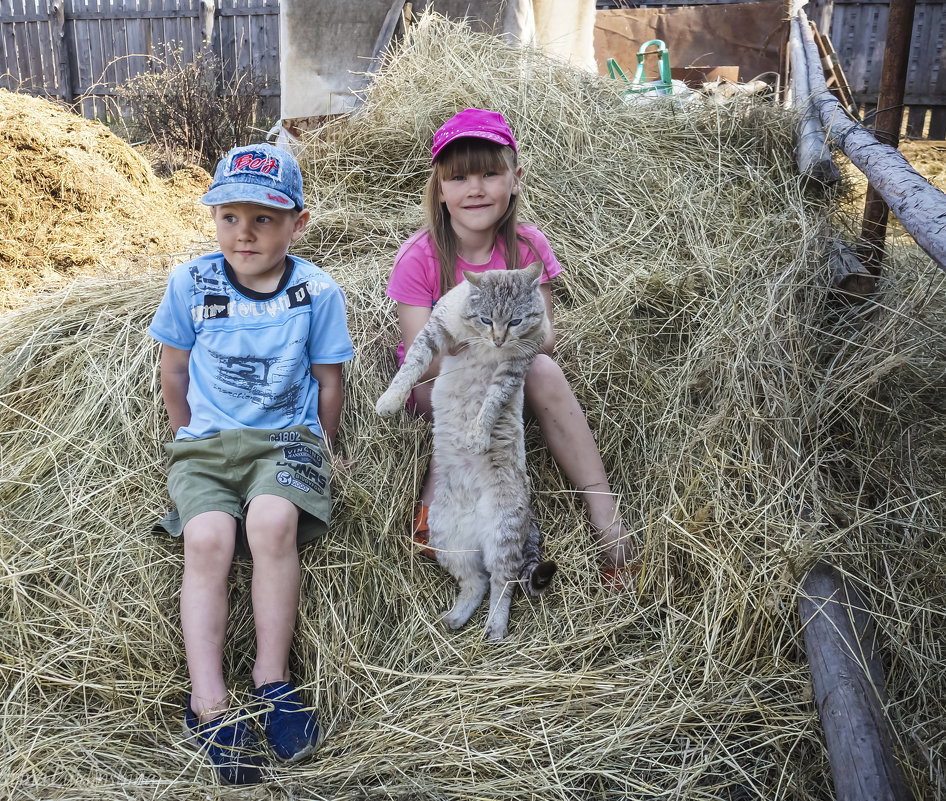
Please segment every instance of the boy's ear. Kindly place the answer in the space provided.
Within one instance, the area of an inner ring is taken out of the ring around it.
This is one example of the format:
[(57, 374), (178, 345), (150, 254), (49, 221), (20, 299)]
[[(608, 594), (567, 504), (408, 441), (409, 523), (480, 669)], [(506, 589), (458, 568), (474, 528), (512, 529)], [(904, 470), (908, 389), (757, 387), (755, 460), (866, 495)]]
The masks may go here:
[(310, 213), (308, 209), (304, 209), (298, 213), (294, 222), (292, 233), (292, 241), (294, 242), (301, 238), (310, 219)]

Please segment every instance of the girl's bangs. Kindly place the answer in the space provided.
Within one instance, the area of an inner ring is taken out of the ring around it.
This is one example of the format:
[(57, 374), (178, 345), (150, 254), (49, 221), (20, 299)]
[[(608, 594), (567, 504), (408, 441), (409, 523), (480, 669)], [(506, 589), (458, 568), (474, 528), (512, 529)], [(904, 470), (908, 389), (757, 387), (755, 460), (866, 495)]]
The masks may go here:
[(491, 172), (504, 173), (510, 170), (512, 166), (505, 151), (511, 152), (510, 148), (482, 140), (464, 138), (449, 146), (437, 161), (441, 177)]

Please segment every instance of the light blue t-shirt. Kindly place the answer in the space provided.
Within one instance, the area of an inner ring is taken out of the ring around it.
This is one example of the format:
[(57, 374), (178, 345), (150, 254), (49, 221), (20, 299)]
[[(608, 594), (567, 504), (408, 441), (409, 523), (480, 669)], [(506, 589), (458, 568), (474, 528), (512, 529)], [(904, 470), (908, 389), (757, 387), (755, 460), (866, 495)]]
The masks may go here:
[(148, 330), (153, 339), (172, 347), (190, 351), (187, 399), (191, 414), (189, 425), (180, 427), (176, 439), (205, 437), (223, 430), (242, 428), (283, 429), (301, 423), (322, 437), (318, 416), (318, 381), (309, 373), (311, 364), (337, 364), (350, 360), (355, 355), (347, 326), (344, 292), (326, 272), (305, 260), (290, 257), (291, 268), (275, 293), (263, 298), (229, 281), (222, 253), (214, 253), (177, 266), (170, 276), (167, 289)]

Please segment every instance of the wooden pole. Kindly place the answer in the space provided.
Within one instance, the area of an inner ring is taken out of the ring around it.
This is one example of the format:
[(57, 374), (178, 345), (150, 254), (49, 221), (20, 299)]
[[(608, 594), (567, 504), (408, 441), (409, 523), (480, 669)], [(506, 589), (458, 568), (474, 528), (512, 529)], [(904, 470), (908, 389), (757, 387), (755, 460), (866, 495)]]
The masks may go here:
[[(805, 46), (811, 75), (809, 80), (813, 100), (825, 130), (832, 142), (845, 153), (854, 165), (864, 173), (899, 220), (921, 248), (942, 268), (946, 270), (946, 195), (934, 187), (914, 169), (897, 149), (880, 142), (857, 121), (850, 117), (827, 88), (818, 60), (818, 51), (806, 18), (805, 25), (801, 26), (803, 34), (807, 32)], [(799, 9), (798, 14), (804, 16), (804, 11)]]
[[(902, 122), (904, 95), (916, 0), (890, 0), (884, 56), (874, 129), (875, 136), (879, 141), (896, 148), (899, 142), (899, 134)], [(862, 262), (873, 275), (880, 275), (883, 258), (889, 207), (873, 184), (869, 184), (866, 195), (862, 231), (863, 245), (861, 255)]]
[(802, 583), (798, 605), (817, 706), (825, 737), (837, 801), (912, 801), (913, 797), (894, 753), (891, 730), (884, 708), (886, 702), (883, 672), (876, 650), (872, 623), (864, 602), (831, 565), (821, 562), (814, 566)]
[[(790, 22), (789, 48), (790, 52), (792, 103), (802, 111), (802, 117), (799, 123), (796, 150), (796, 159), (800, 174), (807, 180), (813, 180), (822, 184), (834, 184), (840, 179), (840, 173), (831, 156), (818, 114), (811, 101), (812, 93), (809, 78), (809, 69), (803, 40), (799, 27), (801, 23), (799, 16), (795, 14)], [(806, 19), (804, 26), (809, 27)]]

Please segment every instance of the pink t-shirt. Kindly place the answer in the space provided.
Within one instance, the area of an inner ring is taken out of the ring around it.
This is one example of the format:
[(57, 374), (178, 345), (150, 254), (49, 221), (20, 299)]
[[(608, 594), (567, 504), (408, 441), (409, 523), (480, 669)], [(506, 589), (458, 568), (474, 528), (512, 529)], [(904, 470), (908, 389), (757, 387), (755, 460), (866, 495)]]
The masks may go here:
[[(440, 297), (440, 267), (433, 242), (426, 230), (421, 230), (409, 238), (401, 247), (396, 257), (386, 294), (396, 301), (414, 306), (432, 307)], [(562, 268), (544, 235), (535, 226), (523, 225), (517, 229), (526, 242), (519, 242), (521, 265), (525, 267), (539, 259), (545, 264), (541, 283), (547, 282), (562, 273)], [(498, 243), (493, 249), (489, 262), (478, 265), (470, 264), (461, 258), (456, 261), (456, 280), (459, 284), (463, 279), (462, 270), (479, 273), (494, 269), (506, 269), (503, 249)]]

